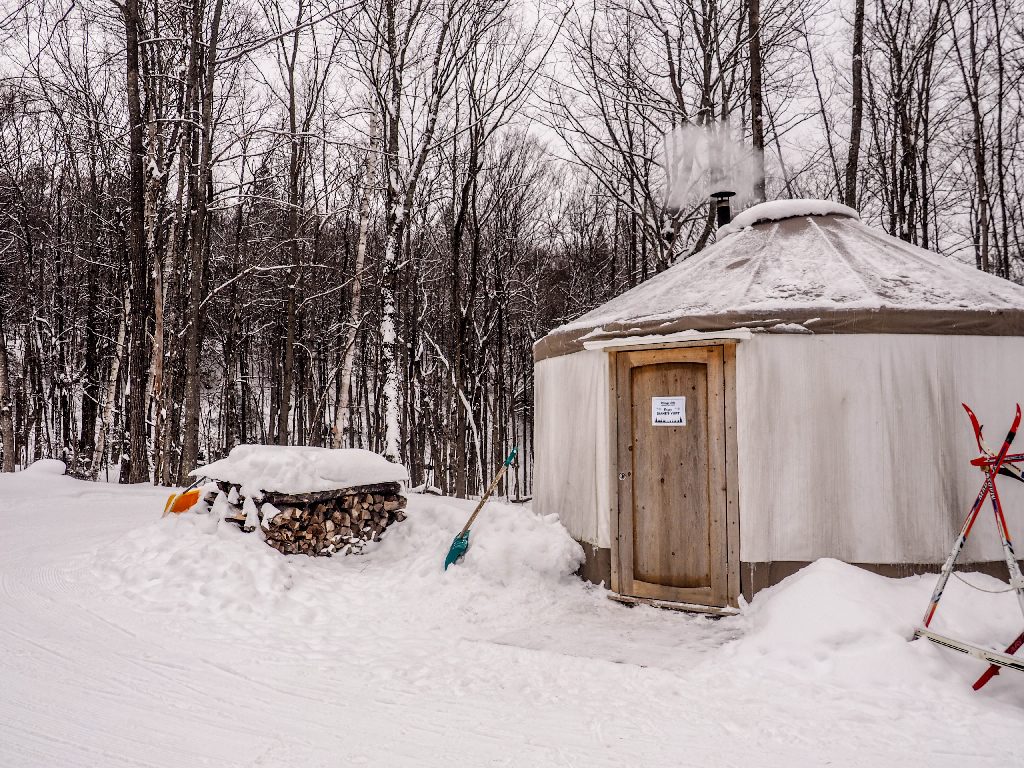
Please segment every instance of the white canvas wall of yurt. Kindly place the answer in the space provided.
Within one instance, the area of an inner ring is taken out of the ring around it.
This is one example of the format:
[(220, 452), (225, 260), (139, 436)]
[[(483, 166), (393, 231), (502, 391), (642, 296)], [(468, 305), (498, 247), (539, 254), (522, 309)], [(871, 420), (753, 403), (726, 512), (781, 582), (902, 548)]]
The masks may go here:
[[(621, 598), (727, 609), (818, 558), (833, 557), (894, 576), (936, 570), (947, 555), (982, 478), (968, 463), (977, 450), (960, 402), (969, 403), (999, 441), (1024, 393), (1024, 288), (885, 234), (861, 222), (855, 210), (824, 201), (780, 201), (753, 206), (720, 231), (715, 244), (539, 340), (535, 346), (535, 510), (556, 514), (587, 552), (582, 576), (605, 584)], [(961, 560), (994, 573), (1003, 560), (993, 525), (981, 525)], [(1024, 529), (1024, 488), (1006, 489), (1010, 528)]]

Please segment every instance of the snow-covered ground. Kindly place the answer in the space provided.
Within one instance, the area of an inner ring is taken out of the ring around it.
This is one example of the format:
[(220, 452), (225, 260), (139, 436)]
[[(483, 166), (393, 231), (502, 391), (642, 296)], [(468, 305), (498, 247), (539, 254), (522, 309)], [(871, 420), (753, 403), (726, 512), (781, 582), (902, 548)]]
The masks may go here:
[[(0, 479), (0, 767), (171, 766), (616, 766), (1007, 766), (1024, 764), (1024, 675), (1004, 672), (979, 694), (969, 688), (983, 664), (907, 637), (924, 609), (934, 579), (885, 580), (834, 561), (822, 561), (760, 596), (738, 617), (716, 620), (615, 604), (569, 575), (580, 553), (561, 527), (520, 507), (492, 504), (480, 517), (465, 564), (442, 572), (443, 555), (471, 505), (448, 499), (413, 497), (409, 518), (363, 556), (331, 559), (284, 558), (253, 536), (195, 514), (161, 520), (165, 490), (79, 482), (36, 467)], [(941, 608), (936, 628), (994, 644), (1009, 641), (1023, 625), (1012, 595), (976, 592), (953, 580)], [(971, 576), (976, 584), (996, 590), (996, 580)]]

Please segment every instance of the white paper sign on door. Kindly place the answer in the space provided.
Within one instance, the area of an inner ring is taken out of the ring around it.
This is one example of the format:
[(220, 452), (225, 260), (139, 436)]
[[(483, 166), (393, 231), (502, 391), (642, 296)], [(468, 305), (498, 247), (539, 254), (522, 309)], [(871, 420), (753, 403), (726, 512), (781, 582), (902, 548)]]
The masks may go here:
[(673, 426), (686, 425), (685, 397), (652, 397), (652, 425), (658, 425)]

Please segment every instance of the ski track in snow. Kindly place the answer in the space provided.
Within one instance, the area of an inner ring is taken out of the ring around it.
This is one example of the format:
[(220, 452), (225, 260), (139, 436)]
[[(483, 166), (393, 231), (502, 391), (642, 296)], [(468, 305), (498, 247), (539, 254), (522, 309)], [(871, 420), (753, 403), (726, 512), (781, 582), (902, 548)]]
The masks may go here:
[[(190, 516), (160, 521), (164, 490), (91, 484), (31, 471), (0, 479), (0, 767), (40, 766), (568, 766), (1010, 766), (1024, 763), (1024, 676), (1004, 671), (979, 695), (969, 689), (982, 664), (903, 637), (926, 604), (933, 578), (888, 581), (826, 560), (754, 601), (744, 615), (719, 621), (647, 608), (626, 609), (571, 577), (575, 547), (557, 524), (516, 506), (492, 505), (480, 516), (465, 564), (441, 573), (444, 552), (472, 504), (413, 496), (409, 518), (362, 558), (284, 558), (251, 536)], [(1021, 624), (1012, 595), (978, 597), (954, 580), (942, 606), (959, 632), (1001, 642)]]

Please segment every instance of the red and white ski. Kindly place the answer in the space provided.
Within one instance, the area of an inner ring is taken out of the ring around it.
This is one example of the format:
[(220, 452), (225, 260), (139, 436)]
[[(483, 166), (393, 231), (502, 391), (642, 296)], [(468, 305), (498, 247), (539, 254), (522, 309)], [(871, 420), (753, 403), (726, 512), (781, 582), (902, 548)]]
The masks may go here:
[(1012, 655), (1024, 645), (1024, 632), (1002, 653), (981, 647), (939, 634), (929, 629), (948, 581), (986, 498), (990, 498), (1008, 570), (1011, 588), (1015, 591), (1021, 610), (1024, 615), (1024, 580), (1018, 564), (996, 485), (996, 479), (1000, 474), (1024, 481), (1020, 468), (1013, 466), (1012, 462), (1024, 461), (1024, 454), (1010, 454), (1009, 450), (1021, 422), (1022, 415), (1020, 405), (1017, 405), (1014, 420), (998, 452), (994, 454), (984, 444), (983, 429), (975, 414), (966, 404), (962, 404), (970, 419), (981, 456), (971, 461), (972, 465), (980, 468), (986, 477), (941, 572), (924, 617), (923, 626), (915, 631), (914, 638), (920, 637), (942, 646), (989, 662), (989, 669), (974, 683), (973, 690), (979, 690), (1003, 667), (1024, 671), (1024, 659), (1018, 659)]

